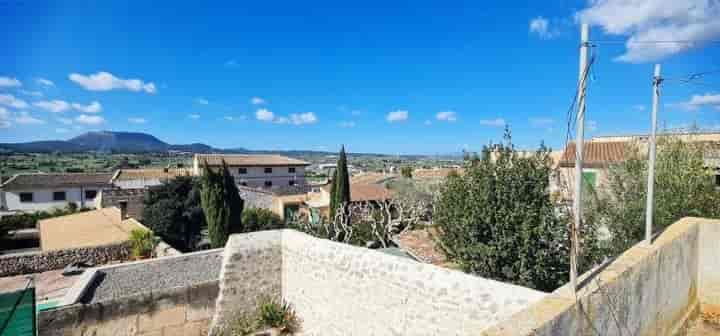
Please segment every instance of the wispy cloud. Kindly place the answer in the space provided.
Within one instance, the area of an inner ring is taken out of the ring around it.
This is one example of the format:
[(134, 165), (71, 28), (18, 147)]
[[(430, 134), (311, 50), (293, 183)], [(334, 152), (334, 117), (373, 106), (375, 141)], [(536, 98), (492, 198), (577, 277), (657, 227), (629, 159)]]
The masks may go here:
[(255, 115), (257, 120), (268, 122), (274, 121), (275, 117), (275, 116), (273, 112), (267, 109), (263, 108), (261, 108), (256, 111)]
[(532, 33), (537, 34), (540, 38), (545, 39), (549, 39), (554, 37), (557, 35), (557, 31), (551, 29), (549, 20), (539, 15), (538, 17), (531, 19), (529, 23), (529, 32)]
[(443, 111), (436, 114), (436, 119), (440, 121), (454, 122), (457, 120), (457, 116), (456, 112), (452, 111)]
[(201, 116), (198, 114), (190, 114), (189, 113), (188, 118), (192, 119), (196, 119), (195, 120), (200, 118)]
[(36, 91), (20, 90), (19, 92), (25, 95), (33, 97), (42, 97), (45, 95), (40, 91)]
[(342, 128), (352, 128), (356, 126), (356, 122), (352, 121), (343, 121), (339, 123), (339, 126)]
[(256, 111), (255, 116), (257, 120), (265, 122), (270, 122), (278, 124), (288, 124), (299, 125), (312, 124), (317, 123), (318, 119), (314, 112), (295, 113), (291, 114), (287, 117), (283, 116), (278, 116), (271, 111), (265, 108), (261, 108)]
[(197, 98), (193, 101), (197, 104), (204, 105), (208, 105), (209, 103), (210, 102), (206, 99), (201, 97)]
[(637, 111), (644, 111), (646, 110), (646, 106), (642, 104), (635, 104), (637, 105), (633, 105), (633, 109)]
[(19, 80), (15, 78), (5, 77), (0, 76), (0, 87), (18, 87), (22, 86), (22, 84)]
[(425, 126), (429, 126), (433, 124), (432, 123), (430, 120), (425, 120), (424, 123)]
[(10, 116), (10, 112), (6, 109), (2, 107), (0, 107), (0, 128), (8, 128), (12, 125), (11, 124), (9, 120)]
[(261, 105), (266, 103), (266, 102), (263, 98), (257, 97), (252, 97), (251, 100), (251, 104), (256, 105)]
[(65, 128), (56, 128), (55, 131), (57, 133), (65, 133), (69, 132), (69, 130)]
[(690, 99), (684, 102), (666, 104), (670, 107), (679, 107), (685, 110), (690, 111), (695, 111), (703, 107), (714, 107), (720, 110), (720, 94), (707, 93), (700, 95), (692, 95)]
[(145, 118), (137, 117), (130, 117), (132, 118), (128, 118), (128, 122), (135, 124), (143, 124), (147, 123), (147, 120)]
[(19, 124), (28, 125), (34, 125), (45, 124), (45, 121), (34, 117), (30, 115), (27, 111), (21, 111), (15, 119), (15, 122)]
[(409, 119), (409, 112), (406, 110), (396, 110), (398, 111), (393, 111), (388, 113), (386, 117), (386, 120), (391, 123), (398, 122), (403, 122)]
[(37, 78), (36, 81), (37, 84), (44, 86), (55, 86), (54, 82), (48, 79), (44, 78)]
[(72, 119), (68, 118), (57, 118), (57, 121), (63, 124), (67, 125), (71, 125), (73, 123)]
[(102, 105), (97, 101), (93, 101), (88, 105), (84, 105), (77, 103), (73, 103), (72, 105), (73, 109), (83, 113), (98, 113), (102, 111)]
[(49, 101), (40, 101), (33, 103), (33, 105), (44, 110), (54, 113), (61, 113), (66, 111), (71, 108), (71, 104), (65, 101), (61, 100), (53, 100)]
[(486, 119), (480, 120), (479, 124), (485, 126), (498, 127), (503, 127), (506, 125), (506, 121), (502, 118), (498, 118), (494, 119)]
[(85, 75), (75, 73), (69, 74), (69, 79), (81, 86), (85, 89), (91, 91), (108, 91), (116, 89), (127, 90), (135, 92), (139, 92), (143, 91), (151, 94), (156, 93), (157, 89), (153, 82), (146, 82), (140, 79), (121, 79), (108, 72), (103, 71), (95, 74)]
[(18, 109), (24, 109), (29, 107), (29, 105), (24, 100), (17, 98), (10, 94), (0, 94), (0, 105), (2, 105), (13, 108)]
[(75, 118), (75, 121), (81, 124), (90, 125), (97, 125), (102, 124), (106, 121), (103, 117), (96, 115), (89, 115), (81, 114), (81, 115)]
[[(620, 0), (605, 0), (601, 1), (589, 1), (588, 7), (576, 13), (575, 17), (577, 21), (583, 22), (602, 27), (606, 34), (629, 37), (625, 45), (626, 49), (625, 53), (617, 57), (616, 61), (635, 63), (654, 61), (703, 45), (701, 41), (716, 39), (720, 36), (720, 2), (703, 0), (638, 0), (634, 1)], [(695, 41), (693, 42), (657, 43), (643, 43), (643, 41)]]

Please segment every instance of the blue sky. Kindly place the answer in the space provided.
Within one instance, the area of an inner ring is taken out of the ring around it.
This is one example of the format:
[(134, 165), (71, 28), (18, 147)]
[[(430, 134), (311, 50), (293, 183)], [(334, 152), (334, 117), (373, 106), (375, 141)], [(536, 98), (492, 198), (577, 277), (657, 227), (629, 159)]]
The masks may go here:
[[(588, 136), (648, 132), (653, 63), (662, 62), (664, 77), (680, 77), (703, 71), (720, 70), (720, 43), (624, 45), (627, 40), (720, 40), (719, 3), (692, 0), (678, 4), (671, 0), (641, 1), (633, 7), (616, 0), (595, 1), (509, 2), (502, 3), (417, 1), (397, 2), (238, 2), (200, 6), (195, 2), (23, 2), (15, 1), (0, 3), (0, 39), (6, 44), (0, 56), (0, 142), (65, 139), (89, 130), (142, 131), (171, 143), (201, 142), (224, 148), (336, 150), (343, 143), (353, 152), (411, 153), (454, 153), (463, 149), (476, 150), (491, 140), (499, 140), (505, 123), (511, 126), (516, 144), (524, 148), (534, 148), (543, 140), (556, 149), (564, 142), (565, 116), (578, 76), (578, 21), (591, 22), (591, 39), (599, 41), (594, 49), (598, 59), (588, 91)], [(690, 85), (669, 81), (664, 86), (659, 120), (670, 127), (684, 127), (694, 122), (703, 128), (720, 128), (720, 73), (712, 73)]]

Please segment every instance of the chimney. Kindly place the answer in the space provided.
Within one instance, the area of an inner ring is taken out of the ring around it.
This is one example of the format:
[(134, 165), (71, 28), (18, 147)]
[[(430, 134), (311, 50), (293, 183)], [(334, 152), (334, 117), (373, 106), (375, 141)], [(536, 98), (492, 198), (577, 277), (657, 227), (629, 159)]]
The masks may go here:
[(128, 218), (127, 211), (128, 200), (122, 200), (118, 202), (118, 203), (120, 211), (120, 216), (121, 220), (124, 220)]

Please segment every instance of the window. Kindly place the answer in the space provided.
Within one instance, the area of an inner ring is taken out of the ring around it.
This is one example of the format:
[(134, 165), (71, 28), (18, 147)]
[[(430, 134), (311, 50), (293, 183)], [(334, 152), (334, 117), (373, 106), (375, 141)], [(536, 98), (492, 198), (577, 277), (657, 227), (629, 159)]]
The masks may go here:
[(65, 201), (66, 199), (66, 195), (65, 191), (55, 191), (57, 192), (53, 192), (53, 201)]
[(238, 174), (247, 174), (247, 168), (238, 168)]
[(271, 167), (267, 167), (265, 168), (264, 169), (264, 173), (268, 174), (273, 172), (272, 168)]
[(290, 180), (289, 182), (288, 180), (288, 184), (289, 186), (293, 186), (295, 185), (295, 181), (294, 180)]
[(272, 181), (268, 181), (270, 180), (266, 181), (265, 180), (264, 185), (267, 187), (271, 187), (272, 185)]
[(289, 167), (288, 169), (288, 173), (294, 173), (296, 172), (296, 168), (294, 167)]
[(592, 171), (586, 171), (582, 172), (582, 177), (583, 181), (589, 185), (594, 187), (596, 186), (597, 178), (597, 173)]
[(94, 199), (97, 195), (97, 190), (86, 190), (84, 191), (85, 199)]
[(240, 182), (240, 185), (243, 186), (247, 186), (247, 182)]
[(24, 193), (20, 193), (20, 202), (24, 202), (22, 203), (29, 202), (33, 202), (33, 193), (31, 192), (22, 192)]
[(715, 176), (715, 183), (717, 187), (720, 187), (720, 174), (716, 175)]

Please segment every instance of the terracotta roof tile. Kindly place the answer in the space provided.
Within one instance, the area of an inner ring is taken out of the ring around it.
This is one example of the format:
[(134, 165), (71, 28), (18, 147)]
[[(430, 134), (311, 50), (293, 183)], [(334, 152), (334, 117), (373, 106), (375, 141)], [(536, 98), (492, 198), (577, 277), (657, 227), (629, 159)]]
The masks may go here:
[(406, 251), (415, 258), (422, 262), (439, 266), (443, 266), (447, 264), (447, 259), (437, 245), (436, 238), (437, 230), (433, 228), (429, 228), (427, 229), (412, 230), (406, 231), (395, 237), (394, 241), (398, 246)]
[(153, 179), (171, 179), (180, 176), (188, 176), (192, 174), (192, 170), (187, 168), (176, 168), (166, 169), (159, 168), (155, 169), (120, 169), (115, 180), (121, 181), (126, 180)]
[(41, 247), (43, 251), (104, 245), (123, 242), (128, 240), (133, 229), (146, 228), (132, 218), (121, 220), (119, 208), (111, 207), (83, 212), (42, 220), (38, 224), (40, 233)]
[(392, 192), (388, 189), (381, 185), (373, 184), (351, 184), (350, 191), (351, 202), (360, 202), (369, 201), (386, 200), (392, 198)]
[[(607, 166), (613, 163), (621, 162), (626, 159), (625, 153), (627, 148), (630, 144), (627, 142), (585, 142), (583, 149), (583, 165), (587, 167), (598, 166)], [(575, 167), (575, 143), (570, 143), (566, 148), (561, 158), (560, 163), (561, 167)]]

